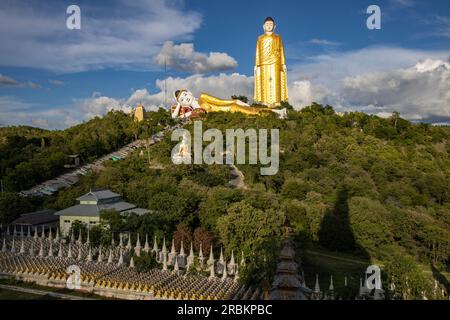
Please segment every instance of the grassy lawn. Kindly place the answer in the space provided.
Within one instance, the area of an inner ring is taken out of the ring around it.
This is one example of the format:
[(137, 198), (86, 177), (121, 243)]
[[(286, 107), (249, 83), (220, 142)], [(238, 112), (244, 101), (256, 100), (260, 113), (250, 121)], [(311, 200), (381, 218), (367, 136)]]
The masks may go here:
[[(344, 289), (344, 278), (347, 274), (348, 291), (357, 294), (359, 289), (360, 281), (360, 277), (363, 277), (367, 267), (372, 264), (376, 264), (382, 267), (384, 265), (378, 261), (371, 260), (345, 253), (333, 252), (317, 246), (312, 246), (299, 250), (303, 268), (305, 275), (306, 283), (309, 288), (314, 289), (316, 273), (318, 274), (320, 287), (322, 291), (327, 291), (330, 284), (330, 275), (333, 275), (333, 282), (335, 290), (338, 293)], [(436, 274), (436, 270), (432, 270), (431, 265), (418, 264), (424, 274), (430, 281), (434, 281)], [(450, 272), (439, 272), (438, 275), (440, 283), (447, 287), (450, 287)]]

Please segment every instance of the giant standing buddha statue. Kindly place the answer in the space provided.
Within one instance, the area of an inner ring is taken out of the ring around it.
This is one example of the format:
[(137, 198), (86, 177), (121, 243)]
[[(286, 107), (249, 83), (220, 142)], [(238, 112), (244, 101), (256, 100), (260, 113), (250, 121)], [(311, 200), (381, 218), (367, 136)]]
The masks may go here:
[(280, 106), (281, 102), (288, 100), (287, 77), (287, 72), (283, 44), (280, 35), (274, 33), (276, 25), (273, 18), (267, 17), (263, 23), (264, 34), (258, 37), (256, 48), (256, 52), (254, 72), (254, 101), (265, 105), (271, 108)]

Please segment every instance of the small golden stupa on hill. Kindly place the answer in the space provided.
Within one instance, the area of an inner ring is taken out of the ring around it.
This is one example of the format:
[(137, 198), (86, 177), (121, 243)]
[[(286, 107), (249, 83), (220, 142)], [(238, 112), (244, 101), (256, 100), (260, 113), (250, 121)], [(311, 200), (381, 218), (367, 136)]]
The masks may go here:
[(144, 106), (140, 103), (134, 110), (134, 121), (139, 122), (143, 121), (145, 117), (145, 110)]

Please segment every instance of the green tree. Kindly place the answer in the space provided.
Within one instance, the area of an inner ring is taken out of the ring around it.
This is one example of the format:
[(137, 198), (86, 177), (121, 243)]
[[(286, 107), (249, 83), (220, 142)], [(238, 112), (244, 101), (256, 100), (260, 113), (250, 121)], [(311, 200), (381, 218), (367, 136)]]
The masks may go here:
[(397, 252), (393, 252), (387, 260), (384, 270), (386, 274), (386, 279), (395, 285), (395, 290), (397, 299), (423, 299), (424, 294), (428, 297), (432, 297), (432, 294), (430, 286), (423, 274), (423, 273), (412, 258)]
[(134, 254), (133, 257), (134, 262), (136, 270), (139, 272), (147, 272), (151, 270), (156, 268), (160, 268), (160, 265), (156, 260), (154, 253), (150, 252), (149, 253), (143, 252), (141, 252), (140, 256), (138, 256)]
[(241, 101), (245, 103), (248, 103), (249, 99), (245, 96), (241, 95), (233, 95), (232, 94), (231, 99), (236, 99)]
[(260, 245), (270, 238), (278, 239), (281, 235), (281, 227), (284, 222), (284, 213), (272, 209), (264, 210), (258, 209), (250, 205), (245, 200), (231, 205), (228, 210), (228, 214), (219, 218), (217, 224), (220, 239), (224, 246), (227, 254), (231, 254), (232, 249), (236, 252), (242, 251), (247, 254), (262, 254), (262, 251), (255, 251), (260, 249)]
[(0, 223), (6, 224), (10, 223), (14, 220), (19, 217), (20, 214), (26, 213), (32, 211), (33, 209), (32, 203), (27, 199), (15, 193), (9, 192), (0, 193)]

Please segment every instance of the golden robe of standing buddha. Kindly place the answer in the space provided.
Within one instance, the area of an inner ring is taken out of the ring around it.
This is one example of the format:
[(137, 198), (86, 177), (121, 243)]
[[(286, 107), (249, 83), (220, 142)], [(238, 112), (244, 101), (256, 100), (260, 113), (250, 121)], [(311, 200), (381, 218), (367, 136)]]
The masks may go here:
[(258, 37), (256, 48), (254, 83), (254, 101), (265, 105), (272, 108), (280, 105), (282, 101), (288, 101), (287, 76), (287, 72), (285, 60), (284, 49), (281, 37), (274, 33), (275, 27), (275, 23), (273, 19), (269, 17), (265, 19), (263, 27), (266, 33)]

